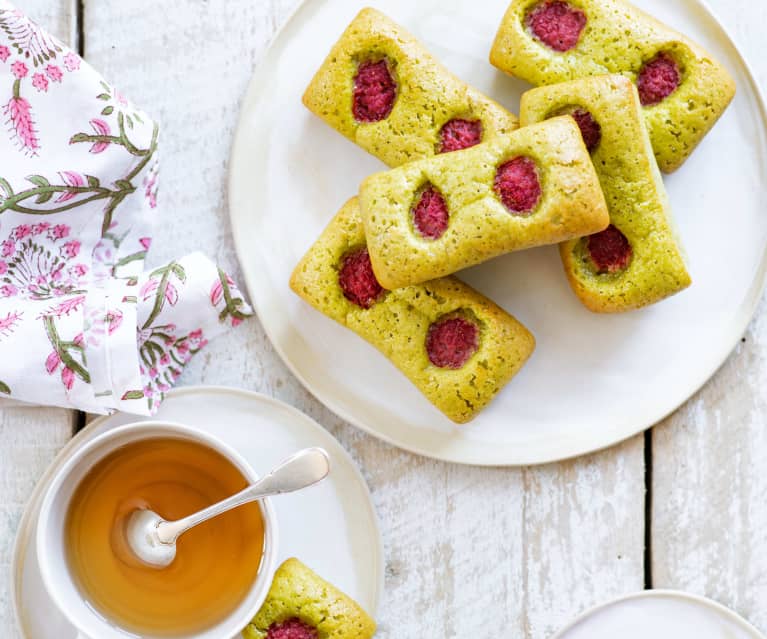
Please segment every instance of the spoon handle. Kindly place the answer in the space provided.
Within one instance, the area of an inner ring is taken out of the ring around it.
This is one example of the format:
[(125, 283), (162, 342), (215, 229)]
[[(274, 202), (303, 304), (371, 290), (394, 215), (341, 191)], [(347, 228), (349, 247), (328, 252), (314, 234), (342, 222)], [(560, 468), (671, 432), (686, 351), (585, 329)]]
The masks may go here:
[(178, 521), (162, 521), (157, 527), (157, 536), (163, 544), (173, 544), (179, 536), (191, 528), (211, 518), (244, 504), (270, 496), (287, 493), (306, 488), (323, 480), (331, 470), (327, 453), (322, 448), (307, 448), (286, 459), (268, 474), (240, 492), (226, 499)]

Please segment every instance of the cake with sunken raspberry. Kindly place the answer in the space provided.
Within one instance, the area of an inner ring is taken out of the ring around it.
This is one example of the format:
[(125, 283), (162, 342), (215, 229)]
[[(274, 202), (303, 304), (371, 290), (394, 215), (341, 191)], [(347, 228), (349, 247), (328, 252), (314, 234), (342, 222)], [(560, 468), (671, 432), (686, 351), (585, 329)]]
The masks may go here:
[(292, 290), (319, 311), (353, 331), (380, 351), (412, 382), (435, 407), (456, 423), (465, 423), (474, 418), (521, 368), (534, 350), (535, 339), (518, 321), (491, 301), (455, 278), (441, 278), (420, 285), (388, 290), (379, 283), (372, 269), (357, 197), (353, 198), (342, 208), (294, 270), (290, 282)]
[(642, 114), (642, 109), (637, 89), (630, 80), (619, 74), (590, 77), (531, 90), (524, 94), (521, 101), (521, 122), (527, 126), (564, 114), (570, 114), (581, 129), (584, 140), (591, 153), (610, 213), (610, 226), (599, 233), (563, 243), (560, 248), (565, 269), (573, 290), (588, 308), (597, 312), (622, 312), (653, 304), (686, 288), (691, 282), (673, 225), (671, 210), (661, 176), (655, 161)]
[(360, 187), (360, 200), (368, 248), (374, 271), (380, 283), (389, 289), (416, 284), (449, 274), (507, 252), (560, 242), (598, 232), (608, 227), (609, 216), (597, 176), (577, 125), (569, 116), (521, 129), (467, 150), (417, 161), (367, 178)]
[(303, 102), (309, 109), (341, 133), (390, 166), (398, 166), (413, 159), (464, 149), (496, 136), (506, 134), (519, 127), (517, 118), (495, 102), (463, 82), (445, 68), (408, 32), (379, 11), (364, 8), (354, 19), (334, 46), (303, 95)]
[(319, 576), (297, 559), (292, 558), (285, 561), (276, 571), (271, 587), (263, 604), (251, 623), (243, 631), (244, 639), (372, 639), (376, 630), (376, 623), (355, 601)]
[(630, 78), (636, 85), (655, 156), (662, 171), (671, 172), (680, 167), (724, 112), (735, 95), (735, 82), (725, 68), (702, 47), (623, 0), (512, 0), (498, 31), (490, 55), (491, 63), (503, 71), (538, 86), (554, 84), (588, 76), (618, 73)]

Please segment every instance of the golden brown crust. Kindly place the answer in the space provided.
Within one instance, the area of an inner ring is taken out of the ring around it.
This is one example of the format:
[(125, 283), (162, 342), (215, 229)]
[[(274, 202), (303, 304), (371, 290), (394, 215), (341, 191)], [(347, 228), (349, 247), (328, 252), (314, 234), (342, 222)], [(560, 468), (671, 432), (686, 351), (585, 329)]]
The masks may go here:
[[(341, 133), (390, 166), (398, 166), (406, 162), (436, 154), (439, 144), (439, 134), (443, 125), (454, 118), (482, 120), (485, 140), (518, 129), (518, 119), (495, 102), (463, 82), (450, 72), (427, 51), (416, 38), (383, 14), (369, 7), (359, 13), (334, 46), (304, 93), (303, 104)], [(384, 57), (388, 58), (393, 67), (393, 74), (398, 84), (397, 97), (391, 114), (383, 121), (368, 123), (357, 122), (352, 115), (353, 80), (360, 61)]]
[[(609, 224), (609, 215), (595, 171), (578, 129), (571, 118), (563, 117), (521, 129), (509, 135), (463, 151), (426, 159), (371, 176), (364, 181), (360, 190), (360, 200), (371, 259), (376, 276), (384, 287), (394, 289), (443, 276), (507, 252), (560, 242), (603, 230)], [(519, 156), (529, 157), (536, 162), (542, 190), (541, 200), (529, 216), (513, 215), (505, 208), (494, 189), (497, 168), (506, 161)], [(447, 231), (437, 240), (423, 239), (413, 228), (411, 211), (416, 194), (428, 183), (437, 188), (447, 203), (450, 215)]]
[[(338, 283), (338, 270), (345, 254), (366, 245), (357, 197), (347, 202), (296, 267), (290, 279), (291, 289), (316, 309), (352, 330), (379, 350), (441, 411), (455, 423), (465, 423), (474, 418), (521, 368), (534, 350), (535, 340), (523, 325), (491, 301), (456, 278), (444, 278), (387, 292), (384, 298), (368, 309), (363, 309), (346, 299)], [(425, 345), (428, 329), (435, 320), (455, 314), (462, 315), (480, 326), (480, 348), (463, 367), (456, 370), (435, 367), (429, 360)]]
[(675, 59), (682, 72), (682, 80), (678, 89), (657, 105), (642, 107), (658, 165), (664, 172), (672, 172), (681, 166), (727, 108), (735, 93), (735, 82), (725, 68), (697, 44), (623, 0), (567, 0), (570, 4), (586, 14), (588, 22), (575, 49), (562, 53), (552, 50), (537, 40), (526, 27), (526, 15), (542, 0), (513, 0), (502, 21), (490, 54), (490, 63), (505, 72), (528, 81), (537, 86), (554, 84), (586, 76), (621, 73), (634, 82), (644, 64), (663, 52)]

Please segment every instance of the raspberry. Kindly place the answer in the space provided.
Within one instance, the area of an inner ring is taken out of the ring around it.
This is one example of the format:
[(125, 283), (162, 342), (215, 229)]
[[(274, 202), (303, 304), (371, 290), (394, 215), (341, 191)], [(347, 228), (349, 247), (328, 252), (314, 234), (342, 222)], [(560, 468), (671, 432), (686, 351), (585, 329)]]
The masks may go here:
[(497, 170), (494, 187), (504, 205), (514, 214), (529, 214), (537, 204), (541, 196), (541, 188), (537, 173), (535, 162), (528, 157), (517, 157), (501, 165)]
[(464, 366), (474, 353), (478, 350), (479, 342), (479, 333), (477, 325), (466, 319), (459, 317), (454, 317), (435, 322), (429, 328), (426, 340), (426, 348), (429, 359), (432, 364), (441, 368), (458, 369)]
[(397, 86), (391, 74), (386, 59), (376, 62), (368, 61), (360, 64), (354, 80), (353, 103), (353, 115), (357, 121), (366, 122), (374, 122), (386, 119), (391, 112), (396, 96)]
[(445, 153), (465, 149), (476, 145), (480, 143), (482, 138), (482, 124), (479, 120), (472, 121), (461, 119), (452, 119), (441, 128), (440, 137), (441, 144), (439, 153)]
[(590, 236), (587, 241), (588, 250), (592, 260), (600, 273), (615, 273), (625, 269), (628, 265), (633, 253), (630, 243), (624, 234), (614, 226), (610, 225), (604, 231)]
[(539, 40), (555, 51), (564, 52), (573, 49), (577, 44), (583, 29), (587, 22), (586, 15), (581, 11), (560, 0), (555, 0), (541, 3), (528, 15), (527, 22), (528, 27), (535, 36)]
[(413, 210), (413, 222), (416, 229), (424, 238), (433, 239), (437, 239), (443, 235), (448, 226), (449, 214), (445, 200), (438, 190), (432, 186), (430, 186), (424, 190), (415, 206)]
[(569, 114), (574, 118), (580, 129), (585, 144), (589, 152), (593, 152), (596, 148), (601, 140), (601, 127), (588, 110), (577, 108)]
[(318, 639), (318, 632), (316, 628), (304, 623), (295, 617), (279, 624), (275, 623), (270, 626), (267, 632), (266, 639)]
[(362, 248), (347, 254), (344, 258), (339, 274), (339, 284), (345, 297), (362, 308), (367, 309), (377, 302), (384, 290), (375, 277), (367, 248)]
[(670, 56), (661, 53), (652, 60), (645, 64), (638, 76), (637, 85), (641, 103), (645, 106), (657, 104), (673, 93), (679, 86), (681, 77), (678, 65)]

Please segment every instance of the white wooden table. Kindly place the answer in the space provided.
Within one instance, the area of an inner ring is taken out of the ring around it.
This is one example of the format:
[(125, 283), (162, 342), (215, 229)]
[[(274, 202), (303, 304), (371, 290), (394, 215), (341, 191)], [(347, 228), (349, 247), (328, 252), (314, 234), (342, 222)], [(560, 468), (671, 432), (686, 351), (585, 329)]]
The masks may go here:
[[(506, 637), (544, 639), (578, 612), (608, 598), (647, 587), (679, 588), (713, 597), (738, 611), (767, 633), (767, 310), (764, 306), (739, 347), (716, 377), (689, 403), (649, 434), (580, 460), (530, 469), (479, 469), (440, 463), (401, 452), (347, 425), (312, 398), (281, 363), (256, 320), (211, 344), (186, 370), (181, 384), (208, 383), (241, 386), (275, 396), (304, 410), (338, 437), (364, 470), (381, 519), (386, 550), (386, 594), (379, 615), (380, 637)], [(250, 74), (272, 36), (298, 0), (17, 0), (30, 14), (83, 52), (87, 59), (163, 124), (162, 216), (151, 258), (155, 264), (199, 248), (237, 272), (227, 212), (226, 183), (228, 157), (238, 111)], [(82, 418), (58, 409), (16, 408), (0, 410), (0, 637), (17, 637), (10, 608), (10, 556), (16, 527), (33, 485)], [(767, 25), (767, 4), (762, 0), (709, 0), (750, 61), (762, 86), (767, 86), (764, 32)]]

